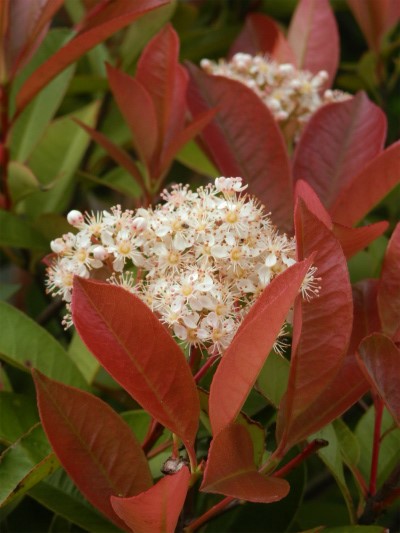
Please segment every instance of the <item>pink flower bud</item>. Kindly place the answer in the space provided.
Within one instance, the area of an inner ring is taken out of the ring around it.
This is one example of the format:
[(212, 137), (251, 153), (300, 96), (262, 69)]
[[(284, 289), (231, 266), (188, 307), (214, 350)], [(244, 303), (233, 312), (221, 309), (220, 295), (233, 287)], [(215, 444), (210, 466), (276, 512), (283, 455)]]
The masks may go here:
[(67, 219), (68, 223), (75, 227), (76, 227), (82, 224), (84, 220), (83, 214), (80, 211), (76, 210), (72, 210), (67, 214)]
[(98, 260), (103, 261), (105, 260), (108, 255), (108, 253), (106, 249), (103, 246), (99, 245), (100, 246), (96, 246), (93, 250), (93, 257)]

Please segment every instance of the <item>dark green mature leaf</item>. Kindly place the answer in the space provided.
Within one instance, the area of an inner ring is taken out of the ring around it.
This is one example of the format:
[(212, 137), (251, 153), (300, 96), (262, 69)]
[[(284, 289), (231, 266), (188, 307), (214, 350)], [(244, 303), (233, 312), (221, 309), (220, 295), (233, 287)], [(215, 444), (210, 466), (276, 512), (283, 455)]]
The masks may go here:
[(0, 338), (0, 358), (25, 371), (29, 372), (32, 368), (36, 368), (48, 376), (68, 384), (73, 384), (78, 387), (87, 388), (87, 384), (75, 365), (60, 344), (43, 328), (37, 324), (25, 314), (5, 302), (0, 302), (0, 322), (2, 326), (2, 334)]
[(92, 533), (120, 533), (121, 529), (115, 526), (100, 514), (87, 502), (63, 469), (59, 469), (31, 489), (28, 494), (38, 502), (58, 515)]
[(36, 406), (31, 397), (25, 395), (7, 391), (0, 391), (0, 441), (8, 445), (14, 442), (18, 439), (25, 433), (35, 424), (39, 421), (39, 417)]
[(219, 175), (219, 172), (204, 152), (196, 142), (193, 140), (187, 143), (178, 153), (176, 156), (177, 160), (189, 168), (205, 176), (211, 177), (215, 177)]
[(0, 236), (0, 246), (24, 248), (39, 250), (48, 250), (48, 243), (44, 237), (21, 218), (5, 210), (0, 210), (0, 225), (1, 229)]
[(0, 458), (0, 506), (6, 505), (14, 499), (24, 493), (52, 472), (60, 465), (52, 450), (39, 423), (34, 426), (15, 443), (4, 451)]

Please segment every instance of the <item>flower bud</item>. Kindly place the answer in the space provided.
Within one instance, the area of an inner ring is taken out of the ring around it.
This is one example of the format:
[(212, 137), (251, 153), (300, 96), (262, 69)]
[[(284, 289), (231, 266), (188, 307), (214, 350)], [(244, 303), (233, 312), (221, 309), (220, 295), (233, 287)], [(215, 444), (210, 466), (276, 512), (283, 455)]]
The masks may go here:
[(145, 230), (147, 227), (147, 222), (145, 218), (141, 217), (137, 217), (133, 220), (132, 225), (132, 229), (137, 232), (141, 232)]
[(66, 247), (66, 245), (63, 239), (59, 238), (56, 239), (51, 241), (50, 246), (52, 251), (57, 254), (60, 254), (65, 251)]
[(68, 223), (75, 227), (77, 227), (83, 223), (84, 219), (83, 215), (80, 211), (76, 210), (72, 210), (67, 214), (67, 219)]
[(106, 249), (103, 246), (99, 245), (94, 248), (92, 253), (94, 258), (101, 261), (104, 261), (108, 255), (108, 253)]

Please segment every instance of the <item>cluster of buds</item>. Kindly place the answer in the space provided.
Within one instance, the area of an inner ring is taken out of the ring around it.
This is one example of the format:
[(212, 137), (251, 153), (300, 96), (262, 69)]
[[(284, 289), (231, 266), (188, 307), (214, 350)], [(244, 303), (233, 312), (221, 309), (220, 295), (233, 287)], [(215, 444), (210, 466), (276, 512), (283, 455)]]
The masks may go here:
[(236, 53), (229, 62), (223, 59), (216, 62), (205, 59), (201, 60), (201, 67), (209, 74), (231, 78), (244, 84), (256, 93), (270, 110), (278, 123), (282, 125), (286, 131), (291, 131), (297, 137), (305, 124), (316, 110), (323, 105), (331, 102), (347, 100), (352, 96), (340, 91), (322, 90), (328, 76), (327, 71), (321, 71), (314, 75), (310, 71), (298, 70), (290, 63), (281, 64), (263, 55), (252, 56), (244, 53)]
[[(67, 215), (68, 222), (77, 229), (77, 233), (68, 233), (50, 243), (55, 257), (48, 269), (47, 282), (48, 291), (63, 298), (68, 306), (71, 301), (73, 275), (99, 278), (123, 287), (143, 300), (158, 316), (180, 343), (187, 347), (197, 346), (213, 355), (223, 353), (231, 341), (242, 320), (260, 293), (277, 275), (295, 263), (295, 240), (284, 234), (279, 234), (261, 205), (255, 198), (245, 193), (241, 178), (219, 177), (214, 182), (193, 192), (186, 186), (177, 185), (162, 193), (164, 203), (152, 208), (122, 211), (120, 206), (95, 214), (84, 214), (74, 210)], [(303, 297), (308, 298), (319, 293), (314, 268), (308, 272), (302, 287)], [(277, 337), (276, 350), (282, 349), (282, 338)], [(66, 325), (72, 322), (67, 314)]]

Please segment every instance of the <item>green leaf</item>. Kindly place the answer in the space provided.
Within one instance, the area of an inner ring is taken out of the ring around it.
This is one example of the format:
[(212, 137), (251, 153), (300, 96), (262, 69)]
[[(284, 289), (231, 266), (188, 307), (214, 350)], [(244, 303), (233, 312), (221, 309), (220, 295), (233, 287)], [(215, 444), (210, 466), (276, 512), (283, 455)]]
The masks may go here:
[[(381, 435), (386, 434), (381, 441), (379, 454), (377, 483), (378, 487), (385, 481), (393, 469), (400, 461), (400, 428), (396, 428), (393, 419), (385, 407), (383, 414), (381, 429)], [(369, 482), (371, 465), (373, 434), (374, 432), (374, 408), (372, 405), (358, 422), (355, 432), (355, 434), (360, 444), (360, 454), (359, 469), (363, 475), (368, 485)], [(391, 431), (388, 430), (395, 428)]]
[(4, 451), (0, 458), (1, 467), (0, 470), (0, 506), (6, 505), (16, 498), (23, 494), (49, 474), (59, 467), (59, 463), (51, 448), (39, 422), (25, 434), (15, 443)]
[[(61, 73), (42, 90), (38, 95), (24, 110), (16, 121), (12, 131), (11, 155), (13, 160), (22, 161), (26, 161), (30, 155), (43, 134), (48, 124), (53, 117), (59, 106), (63, 98), (75, 70), (75, 66), (72, 65)], [(57, 29), (49, 32), (33, 58), (27, 67), (23, 72), (21, 78), (16, 81), (20, 84), (22, 79), (25, 79), (41, 64), (47, 59), (65, 43), (71, 35), (71, 31), (63, 29)]]
[(11, 161), (8, 166), (9, 184), (10, 192), (12, 200), (14, 206), (26, 197), (40, 190), (41, 185), (31, 170), (31, 169), (19, 162), (15, 161)]
[(22, 394), (17, 394), (12, 392), (0, 391), (0, 410), (1, 414), (0, 421), (0, 441), (8, 445), (16, 441), (34, 425), (39, 421), (36, 403), (33, 398)]
[(358, 464), (360, 456), (360, 446), (356, 436), (343, 421), (342, 419), (338, 419), (332, 422), (334, 428), (342, 456), (343, 462), (349, 466), (355, 466)]
[(269, 355), (258, 377), (256, 387), (259, 392), (272, 403), (275, 407), (279, 406), (281, 399), (287, 388), (290, 364), (284, 357), (272, 351)]
[(183, 147), (175, 157), (178, 161), (187, 167), (205, 176), (212, 177), (217, 177), (220, 173), (197, 143), (193, 140), (191, 140)]
[(323, 439), (329, 442), (329, 445), (317, 451), (318, 455), (327, 467), (335, 479), (342, 494), (345, 500), (351, 522), (353, 523), (357, 518), (351, 494), (345, 480), (343, 466), (342, 455), (339, 442), (334, 428), (332, 424), (329, 424), (309, 438), (310, 442), (315, 439)]
[(387, 530), (387, 528), (380, 526), (339, 526), (341, 527), (327, 528), (322, 529), (322, 533), (385, 533)]
[(38, 369), (46, 375), (61, 382), (83, 388), (88, 388), (85, 380), (60, 344), (44, 329), (23, 313), (5, 302), (0, 302), (0, 322), (2, 326), (2, 334), (0, 338), (0, 358), (27, 372), (33, 367)]
[(115, 191), (134, 198), (138, 198), (141, 194), (141, 190), (134, 178), (126, 172), (126, 170), (120, 167), (116, 167), (100, 178), (87, 173), (81, 173), (82, 177), (92, 182), (102, 186), (107, 187)]
[(56, 180), (51, 190), (34, 194), (29, 197), (24, 204), (26, 212), (34, 216), (38, 216), (43, 213), (60, 212), (66, 209), (69, 204), (74, 188), (74, 176), (89, 143), (89, 136), (72, 120), (72, 116), (78, 118), (90, 126), (94, 126), (99, 106), (99, 102), (95, 102), (71, 114), (55, 120), (50, 124), (29, 160), (29, 165), (36, 176), (40, 178), (42, 185), (48, 185)]
[(100, 365), (97, 360), (87, 348), (76, 332), (74, 332), (71, 342), (68, 348), (68, 354), (88, 383), (92, 384), (99, 369)]
[(151, 421), (151, 417), (146, 411), (138, 409), (139, 410), (134, 410), (128, 411), (121, 413), (123, 419), (129, 426), (133, 432), (139, 442), (143, 442), (147, 434)]
[(20, 217), (4, 210), (0, 210), (0, 225), (1, 229), (0, 236), (0, 246), (7, 246), (21, 248), (25, 248), (37, 250), (47, 250), (49, 245), (45, 238)]
[(75, 524), (90, 532), (97, 533), (120, 533), (121, 530), (109, 522), (94, 509), (84, 498), (64, 471), (60, 469), (30, 490), (29, 495), (41, 504), (55, 513)]
[(35, 220), (33, 224), (34, 229), (37, 230), (46, 238), (48, 251), (50, 252), (50, 241), (56, 238), (65, 233), (71, 232), (72, 233), (76, 233), (77, 230), (68, 223), (66, 217), (53, 213), (45, 213)]

